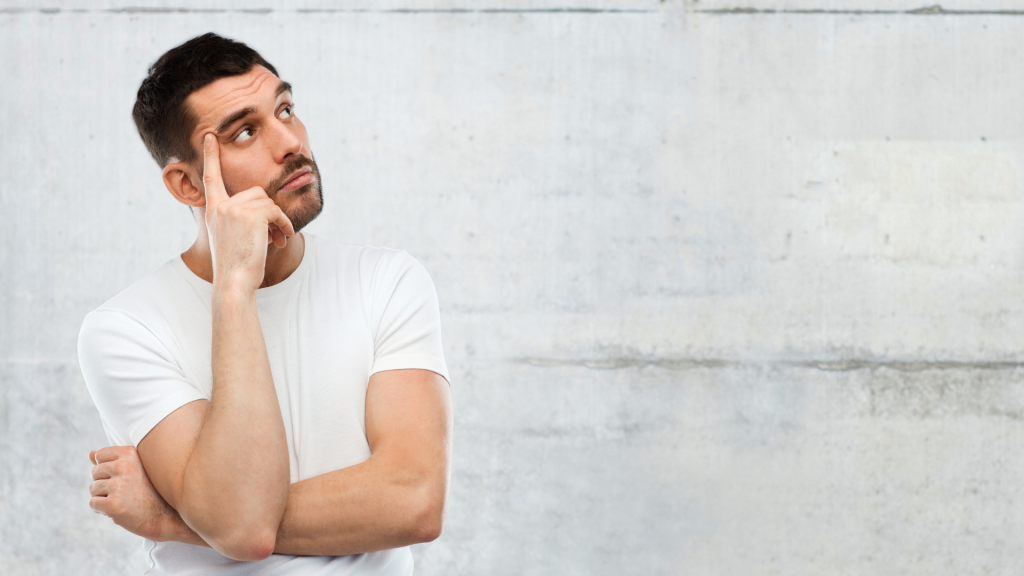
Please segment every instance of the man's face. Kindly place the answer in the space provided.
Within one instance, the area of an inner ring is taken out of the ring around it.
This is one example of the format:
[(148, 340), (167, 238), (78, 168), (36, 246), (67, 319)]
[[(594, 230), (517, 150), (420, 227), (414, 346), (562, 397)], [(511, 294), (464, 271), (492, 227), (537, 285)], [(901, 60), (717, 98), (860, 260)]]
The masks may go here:
[(305, 127), (294, 113), (289, 85), (262, 66), (256, 66), (249, 73), (220, 79), (190, 94), (186, 102), (198, 120), (191, 138), (195, 150), (202, 150), (204, 134), (213, 133), (219, 141), (221, 172), (225, 188), (229, 196), (259, 185), (290, 219), (296, 232), (316, 217), (322, 209), (322, 192), (319, 172), (312, 156)]

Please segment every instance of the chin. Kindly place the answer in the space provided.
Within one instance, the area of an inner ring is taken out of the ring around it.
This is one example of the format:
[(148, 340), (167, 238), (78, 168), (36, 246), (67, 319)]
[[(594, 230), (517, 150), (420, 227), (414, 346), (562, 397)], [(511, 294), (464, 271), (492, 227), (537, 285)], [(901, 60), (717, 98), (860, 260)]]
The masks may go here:
[(294, 231), (297, 233), (320, 214), (323, 208), (322, 193), (318, 177), (317, 180), (301, 188), (295, 190), (289, 194), (289, 206), (280, 206), (292, 223)]

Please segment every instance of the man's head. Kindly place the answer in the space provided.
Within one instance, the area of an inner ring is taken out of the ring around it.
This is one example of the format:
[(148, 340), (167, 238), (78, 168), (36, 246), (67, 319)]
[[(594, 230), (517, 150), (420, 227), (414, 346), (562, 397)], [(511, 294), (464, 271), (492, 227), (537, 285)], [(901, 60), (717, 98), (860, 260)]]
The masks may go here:
[(290, 218), (296, 231), (317, 216), (322, 208), (322, 193), (319, 173), (311, 153), (305, 127), (294, 114), (290, 84), (280, 80), (274, 67), (246, 45), (209, 33), (169, 50), (151, 67), (139, 90), (133, 116), (141, 137), (154, 158), (163, 169), (163, 179), (168, 189), (180, 202), (195, 207), (206, 206), (202, 179), (202, 141), (206, 133), (215, 134), (219, 144), (222, 176), (228, 195), (260, 185)]

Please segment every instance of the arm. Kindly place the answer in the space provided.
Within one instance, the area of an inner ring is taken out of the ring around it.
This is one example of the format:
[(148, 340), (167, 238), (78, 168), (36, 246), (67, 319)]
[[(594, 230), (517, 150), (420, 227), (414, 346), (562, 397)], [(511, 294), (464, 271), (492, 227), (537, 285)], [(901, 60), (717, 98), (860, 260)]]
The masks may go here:
[(212, 306), (212, 396), (202, 415), (195, 409), (182, 434), (168, 435), (165, 429), (149, 435), (139, 444), (139, 453), (157, 489), (190, 527), (222, 554), (241, 561), (265, 558), (273, 552), (276, 531), (286, 503), (290, 478), (286, 437), (256, 307), (256, 290), (263, 281), (269, 224), (276, 223), (293, 235), (286, 217), (261, 188), (254, 188), (228, 197), (220, 175), (219, 148), (214, 136), (204, 137), (204, 182), (206, 193), (206, 219), (214, 267)]
[(366, 432), (372, 455), (364, 463), (328, 473), (293, 484), (279, 532), (275, 552), (300, 555), (346, 555), (392, 548), (434, 540), (439, 536), (442, 528), (451, 458), (452, 413), (448, 383), (433, 371), (411, 369), (378, 372), (370, 378), (366, 401)]
[[(290, 477), (286, 438), (256, 308), (256, 290), (263, 280), (270, 224), (280, 229), (273, 239), (284, 244), (283, 234), (294, 235), (287, 218), (260, 187), (228, 197), (220, 177), (218, 147), (211, 135), (205, 142), (206, 218), (214, 267), (212, 347), (212, 392), (210, 401), (197, 401), (183, 406), (162, 421), (138, 444), (138, 453), (155, 489), (193, 531), (220, 553), (237, 560), (253, 560), (268, 557), (275, 546), (276, 533), (287, 502)], [(97, 452), (98, 467), (117, 465), (114, 455), (106, 449)], [(112, 475), (116, 470), (97, 473)]]
[[(219, 552), (234, 559), (249, 560), (265, 558), (273, 552), (275, 535), (288, 496), (289, 462), (285, 432), (256, 311), (255, 290), (250, 293), (232, 292), (231, 288), (215, 285), (213, 297), (212, 394), (203, 414), (191, 419), (195, 433), (170, 436), (166, 434), (148, 435), (139, 445), (139, 453), (148, 470), (155, 469), (154, 484), (187, 523)], [(184, 459), (188, 445), (182, 438), (195, 437), (191, 450)], [(178, 454), (177, 466), (170, 467), (169, 454)]]
[[(115, 446), (90, 452), (89, 459), (94, 465), (92, 471), (93, 481), (89, 487), (91, 498), (88, 505), (96, 512), (111, 517), (114, 523), (137, 535), (158, 542), (173, 541), (209, 547), (207, 543), (185, 523), (175, 509), (169, 506), (155, 489), (147, 475), (136, 449), (130, 446)], [(97, 460), (98, 455), (107, 459)]]
[[(366, 462), (292, 484), (285, 513), (277, 535), (275, 553), (300, 555), (346, 555), (397, 547), (436, 539), (442, 527), (450, 465), (452, 419), (449, 386), (441, 376), (426, 370), (398, 370), (375, 373), (369, 381), (366, 405), (366, 428), (372, 454)], [(95, 497), (89, 504), (132, 532), (157, 541), (169, 540), (205, 546), (203, 539), (178, 518), (173, 509), (159, 501), (159, 495), (146, 492), (146, 471), (133, 464), (131, 447), (121, 447), (125, 482), (120, 483), (118, 497), (109, 503)], [(106, 494), (106, 485), (98, 478), (90, 491)], [(196, 402), (180, 409), (166, 419), (178, 420), (183, 409), (204, 403)]]

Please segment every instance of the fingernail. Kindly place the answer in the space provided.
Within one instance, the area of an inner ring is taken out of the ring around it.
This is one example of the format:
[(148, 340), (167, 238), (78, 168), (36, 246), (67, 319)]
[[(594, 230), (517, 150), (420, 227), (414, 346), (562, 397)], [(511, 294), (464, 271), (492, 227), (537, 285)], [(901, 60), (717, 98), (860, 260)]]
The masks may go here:
[(206, 134), (204, 137), (204, 146), (208, 146), (211, 142), (212, 136), (211, 134)]

